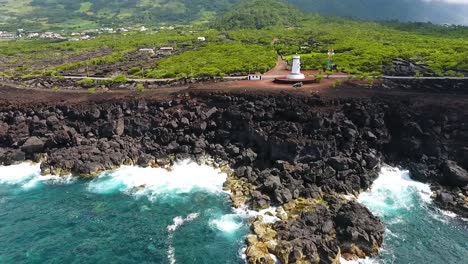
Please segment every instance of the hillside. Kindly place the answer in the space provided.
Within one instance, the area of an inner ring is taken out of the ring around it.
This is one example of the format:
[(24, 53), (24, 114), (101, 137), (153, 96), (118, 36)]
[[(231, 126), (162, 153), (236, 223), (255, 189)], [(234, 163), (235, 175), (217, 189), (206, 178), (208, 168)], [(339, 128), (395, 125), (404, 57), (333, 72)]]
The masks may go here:
[(288, 0), (290, 3), (300, 7), (307, 11), (313, 12), (317, 12), (321, 14), (351, 17), (369, 20), (390, 20), (426, 22), (438, 23), (461, 24), (468, 25), (468, 4), (460, 4), (461, 1), (453, 1), (437, 0), (433, 1), (423, 0), (348, 0)]
[(89, 28), (97, 26), (133, 25), (137, 24), (154, 25), (165, 22), (172, 23), (187, 23), (199, 20), (210, 20), (217, 12), (222, 13), (239, 0), (218, 0), (214, 1), (208, 0), (0, 0), (0, 30), (5, 29), (16, 29), (19, 24), (23, 27), (36, 29), (37, 28), (45, 29), (64, 28), (68, 29), (81, 28)]
[[(128, 26), (142, 24), (149, 26), (165, 23), (174, 23), (185, 24), (193, 22), (209, 22), (223, 14), (227, 26), (218, 23), (218, 27), (236, 28), (241, 26), (260, 27), (271, 25), (273, 20), (278, 20), (277, 24), (291, 24), (293, 19), (288, 15), (296, 13), (291, 8), (279, 2), (286, 2), (295, 6), (304, 11), (374, 20), (391, 20), (462, 24), (468, 25), (468, 5), (456, 4), (448, 4), (442, 1), (408, 0), (389, 1), (385, 0), (349, 0), (345, 1), (331, 0), (291, 0), (271, 1), (213, 0), (0, 0), (0, 30), (15, 30), (19, 27), (27, 28), (31, 30), (38, 29), (84, 29), (102, 26)], [(243, 7), (242, 11), (233, 7), (238, 4)]]
[(260, 29), (272, 26), (292, 26), (297, 25), (298, 21), (302, 19), (305, 16), (295, 7), (285, 3), (274, 0), (255, 0), (253, 1), (242, 1), (225, 14), (213, 22), (213, 26), (219, 29), (239, 29), (243, 28), (256, 29)]

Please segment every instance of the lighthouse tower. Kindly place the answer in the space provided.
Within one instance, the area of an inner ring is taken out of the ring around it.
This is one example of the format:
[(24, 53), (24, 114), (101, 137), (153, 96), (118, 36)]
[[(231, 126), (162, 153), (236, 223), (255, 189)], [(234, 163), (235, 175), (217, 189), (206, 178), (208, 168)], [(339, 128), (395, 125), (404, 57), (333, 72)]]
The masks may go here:
[(301, 66), (300, 57), (299, 55), (295, 55), (294, 57), (293, 55), (292, 67), (292, 71), (287, 77), (288, 79), (295, 80), (300, 80), (305, 79), (305, 75), (301, 73)]

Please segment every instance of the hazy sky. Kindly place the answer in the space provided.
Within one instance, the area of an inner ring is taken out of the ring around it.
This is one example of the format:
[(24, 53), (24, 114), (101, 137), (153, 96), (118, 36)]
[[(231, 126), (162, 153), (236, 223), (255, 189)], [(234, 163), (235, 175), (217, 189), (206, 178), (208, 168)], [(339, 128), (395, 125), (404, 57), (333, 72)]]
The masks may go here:
[(425, 0), (428, 1), (439, 1), (451, 3), (462, 4), (468, 4), (468, 0)]

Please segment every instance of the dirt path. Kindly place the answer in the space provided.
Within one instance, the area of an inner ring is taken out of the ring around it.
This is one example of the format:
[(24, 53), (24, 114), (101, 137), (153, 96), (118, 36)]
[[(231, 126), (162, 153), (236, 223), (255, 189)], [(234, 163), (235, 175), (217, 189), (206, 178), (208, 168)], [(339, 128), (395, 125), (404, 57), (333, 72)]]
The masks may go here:
[(278, 56), (277, 62), (276, 66), (264, 74), (262, 75), (267, 76), (275, 76), (284, 74), (284, 70), (285, 72), (287, 67), (287, 62), (283, 60), (281, 56)]

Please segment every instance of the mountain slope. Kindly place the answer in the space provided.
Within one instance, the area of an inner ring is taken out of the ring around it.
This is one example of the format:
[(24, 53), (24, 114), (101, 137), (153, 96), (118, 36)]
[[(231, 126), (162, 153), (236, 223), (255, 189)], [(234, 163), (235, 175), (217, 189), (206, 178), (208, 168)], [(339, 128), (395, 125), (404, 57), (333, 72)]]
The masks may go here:
[(273, 0), (247, 0), (241, 2), (225, 14), (218, 19), (213, 23), (214, 27), (221, 29), (238, 29), (242, 28), (259, 29), (271, 26), (295, 26), (299, 20), (304, 17), (304, 14), (299, 11), (296, 7), (285, 3)]
[[(348, 0), (301, 0), (257, 1), (227, 0), (0, 0), (0, 30), (13, 30), (23, 27), (30, 30), (37, 29), (73, 29), (92, 28), (102, 26), (122, 26), (139, 24), (152, 25), (163, 23), (189, 23), (195, 21), (210, 21), (223, 14), (228, 26), (234, 28), (243, 26), (252, 27), (253, 23), (257, 27), (269, 26), (274, 18), (279, 21), (275, 24), (287, 25), (295, 22), (289, 15), (295, 13), (280, 2), (285, 2), (294, 5), (303, 11), (316, 12), (323, 14), (329, 14), (375, 20), (421, 21), (425, 22), (463, 24), (468, 25), (468, 4), (449, 4), (443, 0)], [(232, 8), (239, 4), (244, 9)], [(232, 21), (238, 21), (237, 25)], [(221, 26), (218, 21), (217, 26)]]
[(217, 13), (223, 13), (240, 0), (124, 0), (0, 0), (0, 29), (10, 26), (24, 25), (31, 28), (61, 27), (74, 26), (78, 28), (81, 26), (86, 27), (90, 25), (110, 26), (115, 25), (129, 25), (140, 24), (153, 25), (166, 22), (175, 23), (187, 23), (197, 20), (209, 19)]
[(468, 4), (450, 4), (443, 0), (433, 0), (431, 1), (425, 0), (353, 0), (289, 0), (287, 1), (308, 11), (334, 15), (352, 17), (371, 20), (388, 20), (411, 21), (439, 23), (462, 24), (468, 25)]

